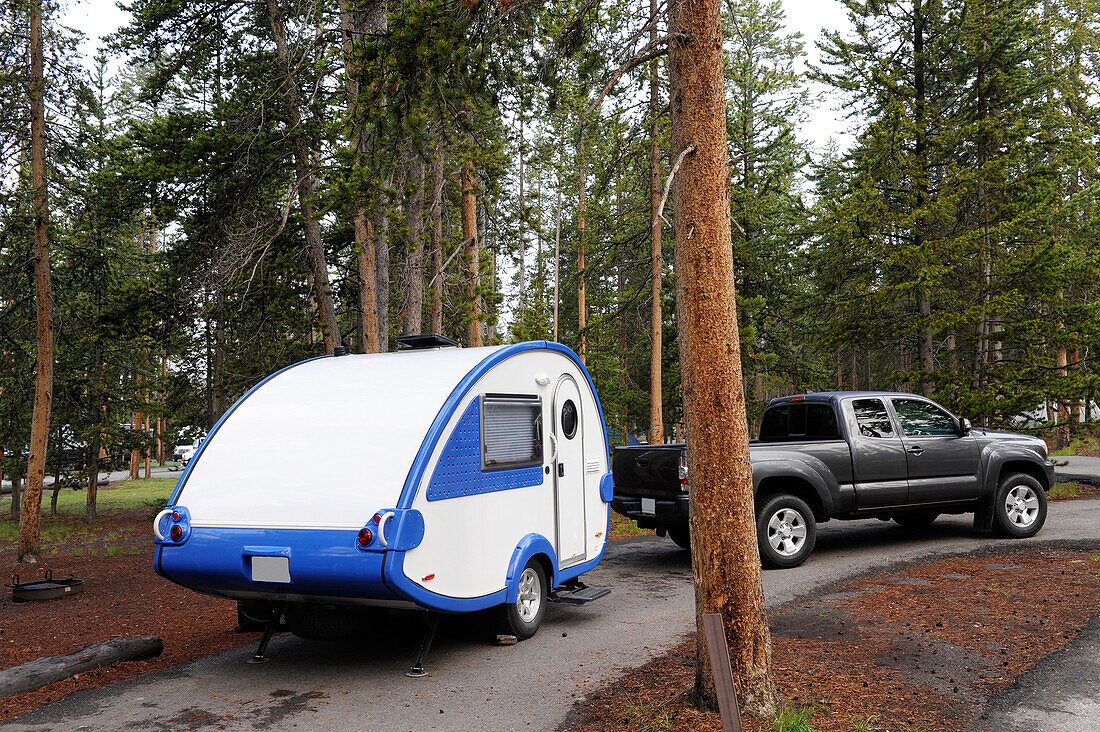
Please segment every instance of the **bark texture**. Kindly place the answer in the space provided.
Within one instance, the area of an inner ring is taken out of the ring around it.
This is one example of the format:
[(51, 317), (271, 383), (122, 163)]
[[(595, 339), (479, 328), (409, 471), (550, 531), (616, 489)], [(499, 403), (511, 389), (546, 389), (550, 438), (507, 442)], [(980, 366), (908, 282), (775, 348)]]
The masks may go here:
[(431, 332), (437, 334), (443, 334), (443, 308), (442, 304), (443, 284), (443, 254), (442, 250), (443, 230), (443, 221), (442, 216), (445, 163), (442, 143), (437, 133), (435, 156), (433, 163), (432, 188), (433, 193), (430, 209), (430, 239), (432, 267), (430, 312)]
[(402, 329), (403, 335), (416, 335), (423, 332), (424, 259), (423, 222), (425, 171), (423, 163), (418, 160), (413, 164), (410, 174), (415, 187), (407, 208), (409, 231), (408, 249), (405, 264), (405, 302)]
[(68, 656), (45, 657), (0, 672), (0, 699), (30, 692), (80, 673), (84, 673), (116, 662), (139, 660), (160, 655), (163, 649), (163, 642), (158, 636), (148, 635), (129, 638), (114, 638), (88, 646)]
[(696, 692), (702, 704), (713, 707), (716, 700), (701, 619), (704, 613), (719, 613), (724, 620), (737, 688), (743, 706), (763, 715), (774, 711), (776, 694), (771, 675), (771, 645), (765, 610), (755, 526), (753, 492), (735, 300), (732, 252), (720, 0), (670, 3), (670, 105), (672, 128), (671, 152), (675, 155), (694, 146), (695, 152), (687, 156), (673, 189), (677, 298), (691, 497), (690, 523), (698, 631)]
[(577, 266), (578, 288), (578, 344), (577, 353), (582, 363), (586, 363), (586, 314), (587, 316), (585, 281), (585, 222), (584, 215), (586, 192), (586, 174), (584, 160), (584, 133), (583, 125), (578, 135), (577, 156), (579, 182), (577, 216), (578, 220), (578, 257)]
[[(30, 2), (30, 39), (31, 59), (30, 94), (32, 183), (34, 190), (34, 237), (37, 334), (36, 380), (28, 458), (27, 481), (19, 524), (19, 545), (18, 558), (20, 562), (35, 563), (39, 560), (41, 499), (53, 393), (53, 350), (54, 344), (52, 294), (48, 226), (48, 203), (46, 175), (42, 18), (42, 0)], [(13, 479), (13, 495), (19, 489)]]
[(469, 347), (482, 347), (481, 307), (479, 292), (480, 279), (479, 270), (479, 253), (476, 216), (476, 195), (474, 189), (472, 160), (466, 160), (463, 165), (461, 174), (462, 194), (462, 218), (464, 255), (467, 263), (466, 292), (468, 310), (467, 315), (468, 324), (467, 343)]

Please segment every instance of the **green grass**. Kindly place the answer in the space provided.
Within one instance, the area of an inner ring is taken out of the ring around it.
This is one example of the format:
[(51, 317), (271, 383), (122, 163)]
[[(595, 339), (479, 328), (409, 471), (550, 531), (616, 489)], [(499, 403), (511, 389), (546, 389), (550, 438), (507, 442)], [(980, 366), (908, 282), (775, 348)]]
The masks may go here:
[[(149, 510), (150, 516), (165, 505), (178, 479), (174, 477), (157, 477), (146, 480), (124, 481), (109, 489), (100, 488), (97, 497), (97, 512), (101, 516), (114, 510), (145, 508)], [(50, 500), (53, 489), (48, 489), (43, 493), (42, 510), (41, 541), (45, 544), (94, 533), (95, 527), (85, 525), (80, 520), (84, 515), (86, 500), (86, 490), (76, 491), (64, 488), (58, 496), (58, 516), (50, 514)], [(0, 545), (17, 542), (18, 538), (18, 524), (11, 519), (11, 495), (0, 498)], [(114, 541), (122, 537), (120, 532), (111, 532), (105, 541)]]
[(1076, 499), (1079, 494), (1078, 483), (1058, 482), (1048, 491), (1047, 495), (1048, 499), (1056, 500), (1065, 499)]
[(630, 729), (648, 732), (671, 729), (674, 721), (674, 714), (669, 710), (663, 709), (653, 703), (634, 703), (625, 706), (624, 711), (630, 721)]
[(815, 732), (810, 723), (816, 709), (810, 707), (797, 707), (788, 703), (778, 709), (772, 721), (771, 731), (776, 732)]
[(122, 553), (123, 549), (116, 546), (106, 547), (105, 556), (108, 557), (113, 557), (118, 555)]
[(1088, 451), (1095, 451), (1100, 450), (1100, 443), (1095, 437), (1079, 437), (1073, 439), (1068, 446), (1059, 450), (1050, 453), (1051, 456), (1058, 457), (1073, 456)]

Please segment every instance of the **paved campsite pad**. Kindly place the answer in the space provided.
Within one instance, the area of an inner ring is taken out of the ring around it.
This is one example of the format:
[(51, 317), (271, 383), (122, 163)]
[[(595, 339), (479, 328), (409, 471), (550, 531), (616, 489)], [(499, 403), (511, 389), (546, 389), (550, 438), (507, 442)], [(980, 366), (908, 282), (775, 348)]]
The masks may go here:
[[(1022, 549), (1008, 553), (976, 553), (901, 566), (894, 570), (872, 573), (814, 593), (771, 612), (775, 672), (782, 696), (795, 706), (816, 709), (810, 725), (819, 730), (851, 730), (857, 722), (869, 729), (966, 729), (978, 723), (993, 699), (1044, 658), (1068, 646), (1097, 615), (1100, 608), (1100, 547)], [(697, 713), (686, 701), (694, 676), (695, 641), (690, 640), (581, 701), (565, 728), (586, 732), (639, 729), (720, 730), (717, 715)], [(746, 729), (764, 729), (757, 720), (747, 720)]]

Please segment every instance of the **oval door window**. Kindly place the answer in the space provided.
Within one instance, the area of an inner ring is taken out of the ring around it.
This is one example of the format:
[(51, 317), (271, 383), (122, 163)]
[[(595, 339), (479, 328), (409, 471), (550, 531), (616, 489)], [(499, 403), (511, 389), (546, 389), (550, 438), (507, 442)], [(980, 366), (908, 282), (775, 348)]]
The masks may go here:
[(578, 420), (577, 408), (572, 400), (567, 400), (562, 408), (560, 424), (564, 435), (567, 439), (572, 439), (576, 435)]

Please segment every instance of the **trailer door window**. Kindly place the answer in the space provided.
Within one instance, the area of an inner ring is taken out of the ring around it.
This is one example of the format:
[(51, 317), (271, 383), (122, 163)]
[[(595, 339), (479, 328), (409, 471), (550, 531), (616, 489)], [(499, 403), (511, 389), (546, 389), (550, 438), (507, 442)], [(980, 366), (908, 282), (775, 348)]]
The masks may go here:
[(533, 396), (485, 394), (482, 398), (481, 440), (482, 470), (509, 469), (541, 465), (543, 460), (542, 435), (542, 412), (541, 399)]

